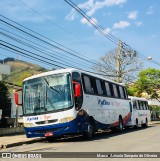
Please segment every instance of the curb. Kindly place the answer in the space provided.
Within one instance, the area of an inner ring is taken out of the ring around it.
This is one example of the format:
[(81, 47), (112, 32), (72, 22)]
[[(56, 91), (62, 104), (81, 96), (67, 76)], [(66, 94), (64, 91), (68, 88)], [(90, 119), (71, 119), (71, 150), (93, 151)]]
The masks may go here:
[(38, 138), (40, 139), (35, 139), (27, 141), (22, 141), (9, 144), (1, 144), (0, 146), (0, 150), (2, 149), (11, 148), (9, 147), (19, 146), (25, 144), (29, 144), (39, 142), (47, 140), (44, 138)]

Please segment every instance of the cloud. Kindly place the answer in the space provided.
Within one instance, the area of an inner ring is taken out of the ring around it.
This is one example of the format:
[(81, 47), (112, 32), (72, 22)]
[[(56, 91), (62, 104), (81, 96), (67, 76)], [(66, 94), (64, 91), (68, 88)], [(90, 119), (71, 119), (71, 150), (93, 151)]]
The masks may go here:
[(92, 5), (90, 9), (87, 13), (87, 15), (91, 16), (99, 9), (104, 8), (102, 7), (107, 7), (117, 5), (119, 5), (124, 3), (128, 0), (105, 0), (103, 1), (97, 1)]
[(137, 16), (138, 12), (136, 11), (131, 11), (133, 12), (129, 12), (128, 17), (130, 19), (134, 19), (132, 20), (137, 19)]
[(89, 23), (92, 22), (93, 23), (97, 23), (97, 19), (95, 18), (91, 18), (90, 22), (88, 20), (84, 18), (83, 18), (79, 21), (83, 24), (87, 24), (90, 28), (92, 26), (91, 23)]
[[(104, 7), (108, 7), (116, 5), (119, 5), (124, 3), (128, 0), (110, 0), (96, 1), (94, 4), (94, 0), (88, 0), (87, 2), (79, 4), (78, 7), (82, 9), (86, 9), (87, 10), (86, 13), (88, 16), (93, 16), (97, 10), (102, 8)], [(71, 10), (69, 14), (66, 17), (67, 20), (73, 20), (77, 17), (74, 15), (78, 14), (72, 10)]]
[[(106, 35), (110, 33), (111, 31), (111, 29), (110, 28), (106, 28), (103, 30)], [(101, 35), (101, 33), (97, 30), (95, 30), (95, 35)]]
[(150, 15), (154, 14), (154, 10), (155, 6), (154, 5), (150, 5), (152, 6), (149, 6), (149, 8), (147, 12), (145, 13), (149, 15)]
[(66, 19), (70, 21), (74, 20), (76, 17), (76, 13), (75, 9), (72, 9), (70, 12), (65, 18)]
[(130, 23), (126, 21), (122, 21), (115, 23), (113, 26), (114, 29), (119, 29), (117, 28), (123, 29), (130, 26)]
[(137, 27), (138, 25), (138, 27), (143, 25), (143, 22), (139, 22), (137, 20), (135, 23)]

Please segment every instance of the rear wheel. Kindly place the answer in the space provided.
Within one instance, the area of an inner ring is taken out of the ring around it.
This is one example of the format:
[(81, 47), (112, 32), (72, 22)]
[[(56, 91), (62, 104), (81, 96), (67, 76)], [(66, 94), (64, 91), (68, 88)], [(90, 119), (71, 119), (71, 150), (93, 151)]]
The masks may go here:
[(138, 119), (136, 119), (136, 125), (134, 127), (136, 130), (138, 127)]
[(119, 119), (119, 125), (117, 129), (118, 129), (118, 132), (123, 132), (123, 121), (121, 117)]

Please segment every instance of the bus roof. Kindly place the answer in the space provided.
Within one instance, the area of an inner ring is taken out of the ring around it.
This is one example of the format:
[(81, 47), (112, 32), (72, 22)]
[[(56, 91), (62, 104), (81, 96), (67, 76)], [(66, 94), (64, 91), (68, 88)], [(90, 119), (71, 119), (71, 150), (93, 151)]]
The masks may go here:
[(76, 72), (83, 73), (97, 78), (111, 82), (117, 84), (124, 86), (126, 85), (122, 83), (118, 83), (111, 80), (105, 78), (97, 74), (94, 74), (94, 71), (93, 73), (88, 71), (72, 68), (67, 68), (65, 69), (60, 69), (51, 71), (45, 72), (35, 75), (32, 76), (24, 79), (23, 81), (26, 81), (32, 79), (41, 77), (49, 75), (62, 73), (66, 73), (69, 72), (67, 73)]
[(136, 100), (147, 101), (147, 99), (145, 98), (136, 97), (132, 96), (128, 96), (128, 98), (132, 100)]

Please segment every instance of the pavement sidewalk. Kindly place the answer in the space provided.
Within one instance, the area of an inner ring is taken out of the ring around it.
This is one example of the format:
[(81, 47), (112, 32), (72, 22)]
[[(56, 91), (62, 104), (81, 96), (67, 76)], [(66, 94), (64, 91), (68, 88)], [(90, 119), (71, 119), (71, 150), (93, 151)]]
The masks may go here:
[(29, 144), (45, 140), (45, 138), (26, 138), (26, 135), (24, 134), (20, 135), (18, 135), (12, 136), (14, 135), (10, 136), (1, 136), (0, 139), (0, 149), (4, 149), (7, 148), (21, 145), (25, 144)]
[[(29, 144), (37, 142), (40, 142), (45, 140), (45, 138), (26, 138), (26, 135), (24, 134), (20, 134), (22, 135), (18, 135), (12, 136), (14, 135), (10, 136), (1, 136), (0, 139), (0, 149), (4, 149), (7, 148), (21, 145), (25, 144)], [(152, 121), (148, 124), (151, 125), (156, 124), (160, 124), (160, 121)]]

